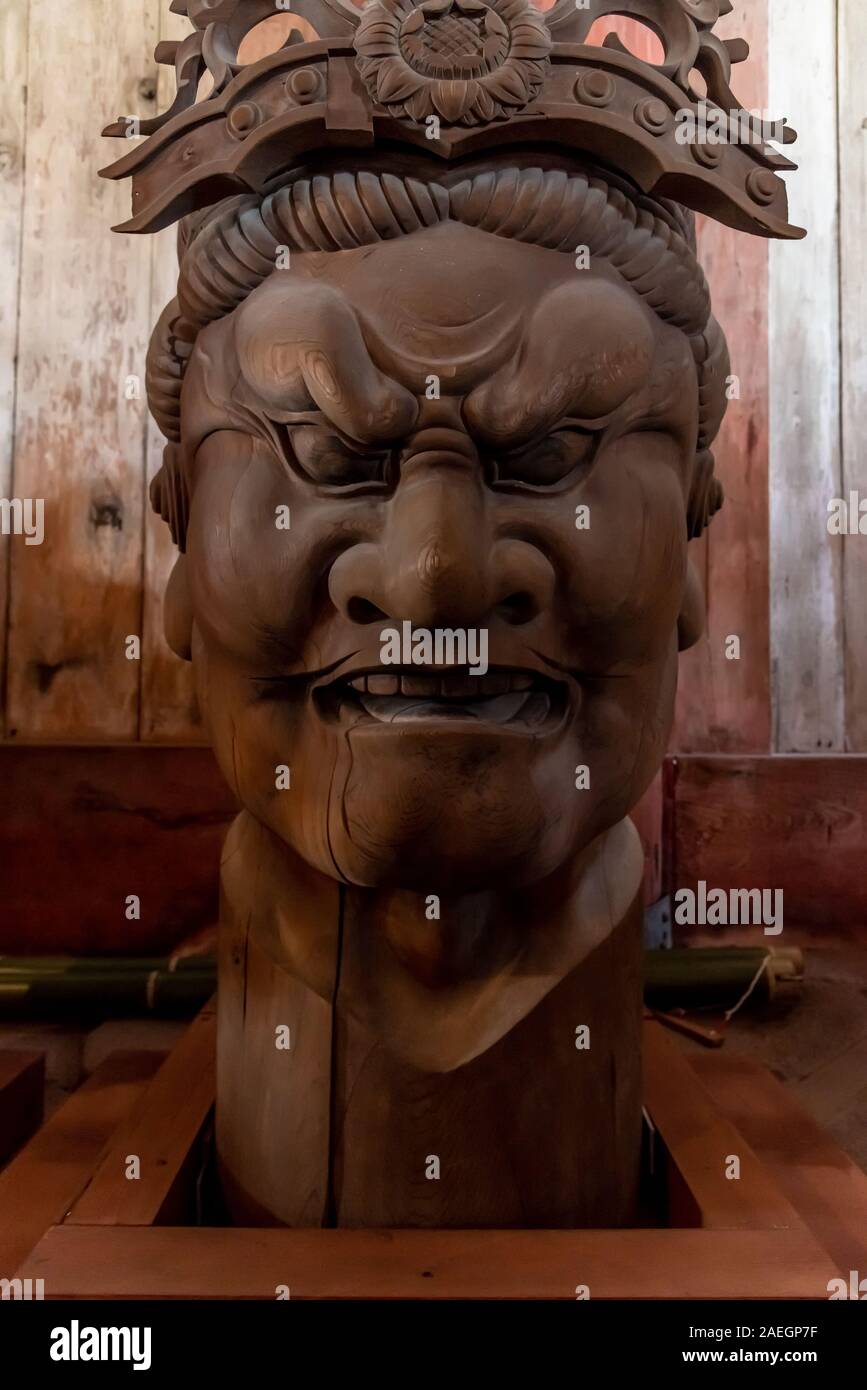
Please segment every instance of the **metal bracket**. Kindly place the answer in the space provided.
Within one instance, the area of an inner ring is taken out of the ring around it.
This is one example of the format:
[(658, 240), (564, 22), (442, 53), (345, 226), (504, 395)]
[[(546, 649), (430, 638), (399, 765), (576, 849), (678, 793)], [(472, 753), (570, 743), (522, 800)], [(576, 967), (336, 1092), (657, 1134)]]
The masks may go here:
[(648, 950), (671, 949), (673, 944), (672, 931), (672, 915), (670, 895), (667, 894), (645, 910), (644, 918), (643, 937), (644, 948)]

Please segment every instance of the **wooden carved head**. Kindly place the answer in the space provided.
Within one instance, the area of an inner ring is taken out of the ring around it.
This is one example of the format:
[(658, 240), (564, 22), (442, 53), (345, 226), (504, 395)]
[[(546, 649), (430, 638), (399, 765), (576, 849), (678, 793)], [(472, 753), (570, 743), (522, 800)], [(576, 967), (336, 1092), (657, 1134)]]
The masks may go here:
[[(159, 55), (178, 69), (178, 97), (169, 113), (141, 127), (150, 138), (107, 173), (133, 176), (133, 232), (180, 222), (178, 292), (155, 329), (147, 366), (150, 407), (170, 443), (151, 496), (182, 552), (167, 594), (167, 630), (175, 650), (192, 660), (219, 762), (243, 805), (308, 863), (345, 883), (462, 890), (542, 879), (629, 812), (660, 766), (671, 724), (678, 652), (700, 633), (703, 600), (686, 551), (723, 501), (710, 450), (725, 410), (729, 360), (695, 250), (693, 209), (760, 236), (791, 236), (780, 170), (794, 166), (761, 139), (718, 144), (682, 142), (677, 124), (698, 106), (689, 73), (700, 71), (715, 107), (738, 114), (728, 75), (746, 47), (712, 33), (727, 0), (595, 0), (584, 10), (564, 0), (545, 16), (523, 0), (373, 0), (360, 10), (335, 0), (298, 0), (294, 7), (321, 36), (241, 67), (237, 44), (273, 6), (253, 0), (175, 0), (195, 25), (190, 40)], [(664, 41), (663, 63), (643, 63), (616, 43), (585, 44), (593, 20), (612, 11), (642, 18)], [(206, 69), (215, 83), (207, 101), (194, 100)]]

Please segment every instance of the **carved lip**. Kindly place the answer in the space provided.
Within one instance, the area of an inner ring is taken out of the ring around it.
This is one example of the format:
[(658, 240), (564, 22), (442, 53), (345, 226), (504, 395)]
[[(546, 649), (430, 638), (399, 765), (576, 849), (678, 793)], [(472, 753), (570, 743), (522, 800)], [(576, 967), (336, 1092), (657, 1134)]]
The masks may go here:
[(405, 730), (443, 728), (461, 732), (498, 731), (530, 735), (548, 734), (560, 726), (574, 702), (566, 681), (554, 679), (532, 668), (490, 667), (482, 674), (473, 674), (468, 666), (370, 666), (350, 669), (313, 687), (313, 705), (326, 722)]

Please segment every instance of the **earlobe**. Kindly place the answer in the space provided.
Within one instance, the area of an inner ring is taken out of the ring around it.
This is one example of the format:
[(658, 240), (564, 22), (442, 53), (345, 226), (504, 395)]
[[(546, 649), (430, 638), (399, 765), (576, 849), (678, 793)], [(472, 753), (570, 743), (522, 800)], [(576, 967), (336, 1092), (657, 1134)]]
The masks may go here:
[(189, 588), (186, 557), (181, 554), (177, 559), (168, 581), (164, 601), (164, 633), (169, 646), (174, 653), (182, 659), (188, 661), (192, 660), (192, 640), (193, 618), (191, 599)]
[(700, 578), (691, 560), (688, 560), (684, 592), (677, 624), (678, 636), (678, 651), (685, 651), (694, 645), (700, 638), (704, 630), (706, 613), (705, 598)]

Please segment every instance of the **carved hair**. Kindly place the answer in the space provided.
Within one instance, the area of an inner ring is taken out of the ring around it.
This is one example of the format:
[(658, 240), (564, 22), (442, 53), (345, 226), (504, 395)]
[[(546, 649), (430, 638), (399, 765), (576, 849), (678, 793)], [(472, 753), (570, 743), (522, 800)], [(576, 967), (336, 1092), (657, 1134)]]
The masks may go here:
[[(693, 218), (677, 205), (626, 194), (607, 181), (583, 173), (512, 167), (427, 182), (387, 173), (342, 172), (295, 179), (264, 197), (236, 197), (184, 220), (179, 231), (179, 291), (157, 322), (148, 352), (147, 389), (150, 407), (165, 436), (180, 441), (180, 393), (184, 369), (200, 329), (231, 312), (275, 270), (280, 246), (296, 251), (339, 251), (377, 243), (451, 220), (504, 237), (572, 254), (579, 244), (612, 266), (661, 319), (683, 330), (690, 340), (699, 375), (699, 422), (696, 465), (687, 521), (690, 536), (699, 534), (723, 500), (708, 447), (718, 431), (726, 406), (725, 388), (729, 365), (724, 335), (711, 313), (708, 286), (694, 254)], [(179, 479), (158, 476), (152, 494), (155, 507), (179, 533), (186, 500), (178, 498)]]

